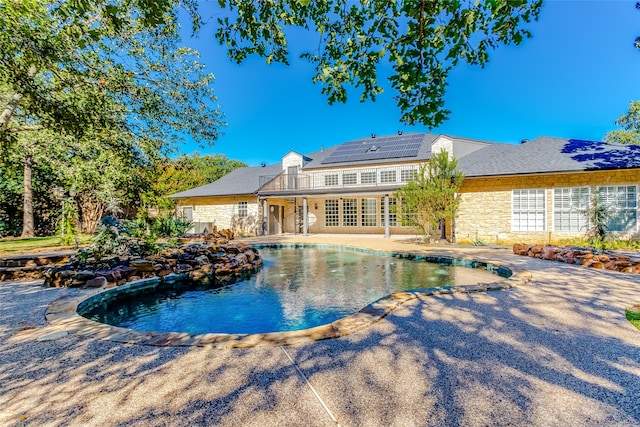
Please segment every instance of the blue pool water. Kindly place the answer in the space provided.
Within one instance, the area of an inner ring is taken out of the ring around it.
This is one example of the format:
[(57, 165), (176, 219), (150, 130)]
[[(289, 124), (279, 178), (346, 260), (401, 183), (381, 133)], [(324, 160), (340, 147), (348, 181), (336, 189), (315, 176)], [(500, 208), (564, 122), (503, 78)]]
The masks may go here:
[(101, 303), (89, 304), (81, 310), (80, 314), (95, 321), (138, 330), (148, 331), (200, 333), (261, 333), (304, 329), (328, 323), (354, 313), (378, 299), (397, 291), (460, 284), (496, 281), (497, 277), (486, 271), (377, 255), (341, 248), (305, 248), (259, 249), (265, 262), (262, 268), (250, 278), (224, 286), (194, 287), (193, 283), (177, 282), (133, 295), (113, 293), (114, 297)]

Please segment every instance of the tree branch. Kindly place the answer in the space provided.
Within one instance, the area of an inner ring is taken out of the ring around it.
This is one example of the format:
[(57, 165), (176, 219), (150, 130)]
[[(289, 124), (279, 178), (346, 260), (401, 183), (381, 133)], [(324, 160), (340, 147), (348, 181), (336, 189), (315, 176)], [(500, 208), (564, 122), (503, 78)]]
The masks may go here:
[(18, 126), (10, 128), (4, 130), (9, 133), (14, 133), (26, 131), (36, 131), (44, 129), (44, 125), (26, 125), (22, 126)]

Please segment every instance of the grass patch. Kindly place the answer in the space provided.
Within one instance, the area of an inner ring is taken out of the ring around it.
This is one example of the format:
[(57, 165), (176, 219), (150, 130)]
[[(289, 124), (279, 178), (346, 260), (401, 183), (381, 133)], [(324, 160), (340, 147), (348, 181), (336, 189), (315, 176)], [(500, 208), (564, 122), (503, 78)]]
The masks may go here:
[(629, 308), (625, 309), (626, 318), (637, 328), (640, 329), (640, 304), (635, 305)]
[[(64, 246), (60, 237), (58, 236), (47, 236), (49, 237), (19, 238), (8, 238), (0, 239), (0, 255), (8, 255), (32, 252), (39, 252), (56, 249), (67, 248), (74, 248), (74, 246)], [(82, 245), (87, 244), (92, 240), (93, 236), (89, 235), (81, 235), (79, 238), (79, 244)]]

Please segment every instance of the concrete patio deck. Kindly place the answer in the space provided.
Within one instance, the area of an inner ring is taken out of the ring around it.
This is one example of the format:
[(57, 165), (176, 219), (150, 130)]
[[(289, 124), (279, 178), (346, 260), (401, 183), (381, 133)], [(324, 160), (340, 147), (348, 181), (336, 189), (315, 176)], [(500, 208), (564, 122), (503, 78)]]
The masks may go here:
[(293, 346), (240, 349), (219, 349), (204, 347), (158, 347), (124, 344), (69, 334), (47, 325), (43, 315), (50, 302), (80, 290), (43, 288), (39, 282), (25, 283), (0, 282), (0, 425), (256, 425), (352, 426), (535, 425), (640, 425), (640, 332), (625, 319), (624, 308), (640, 302), (640, 276), (597, 270), (513, 255), (509, 249), (434, 247), (418, 246), (405, 237), (285, 236), (277, 239), (283, 242), (330, 243), (383, 250), (463, 256), (500, 261), (534, 274), (530, 283), (521, 287), (484, 293), (444, 295), (409, 301), (376, 324), (346, 337)]

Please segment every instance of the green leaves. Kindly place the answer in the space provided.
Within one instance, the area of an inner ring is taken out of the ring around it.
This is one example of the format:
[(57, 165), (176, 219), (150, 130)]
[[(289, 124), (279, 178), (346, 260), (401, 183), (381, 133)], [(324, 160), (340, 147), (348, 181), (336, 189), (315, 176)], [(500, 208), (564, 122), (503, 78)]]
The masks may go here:
[(414, 226), (421, 230), (425, 235), (433, 237), (438, 227), (442, 222), (454, 217), (458, 207), (459, 201), (457, 194), (460, 190), (464, 176), (461, 172), (456, 170), (457, 166), (457, 159), (449, 157), (448, 152), (443, 150), (437, 153), (433, 153), (427, 164), (422, 166), (415, 178), (397, 191), (394, 195), (401, 200), (401, 213), (404, 222)]
[[(319, 83), (330, 104), (347, 100), (348, 92), (355, 89), (360, 92), (360, 101), (373, 100), (383, 89), (378, 82), (381, 77), (387, 78), (396, 92), (395, 98), (402, 115), (401, 121), (410, 124), (423, 124), (434, 128), (446, 119), (449, 113), (443, 103), (449, 71), (461, 61), (482, 67), (489, 59), (489, 51), (503, 44), (518, 44), (532, 35), (524, 26), (537, 19), (542, 0), (440, 1), (407, 0), (402, 2), (373, 0), (348, 5), (341, 1), (328, 1), (310, 2), (298, 0), (275, 2), (248, 2), (241, 0), (231, 0), (224, 3), (230, 14), (218, 20), (219, 26), (216, 36), (221, 43), (229, 47), (229, 56), (239, 63), (249, 55), (257, 54), (265, 57), (268, 63), (275, 61), (286, 63), (288, 54), (286, 38), (282, 35), (286, 26), (308, 28), (318, 33), (319, 41), (317, 49), (305, 53), (301, 56), (314, 64), (317, 70), (312, 82)], [(391, 74), (382, 72), (389, 67), (383, 62), (389, 62)]]
[(631, 101), (628, 112), (617, 119), (615, 124), (624, 128), (608, 132), (605, 136), (604, 140), (609, 142), (623, 144), (633, 144), (640, 145), (640, 101)]

